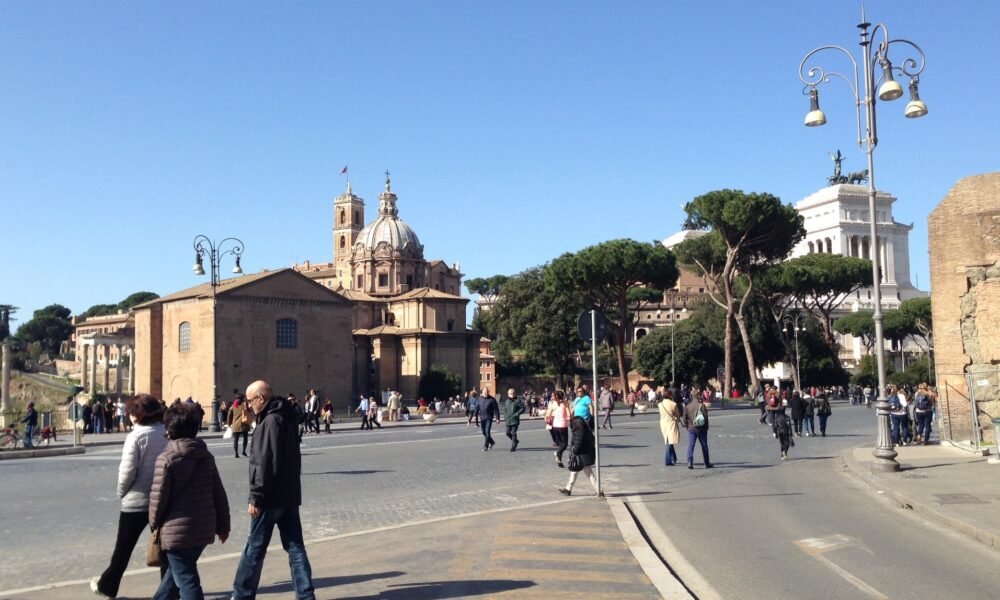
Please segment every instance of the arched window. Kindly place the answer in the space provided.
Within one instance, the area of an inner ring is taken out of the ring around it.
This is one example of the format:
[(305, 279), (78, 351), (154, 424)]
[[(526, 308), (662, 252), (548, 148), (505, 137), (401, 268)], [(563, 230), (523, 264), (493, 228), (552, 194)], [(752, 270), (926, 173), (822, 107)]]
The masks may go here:
[(178, 352), (189, 352), (191, 348), (191, 326), (190, 322), (183, 322), (179, 325), (178, 332)]
[(814, 246), (813, 242), (808, 242), (808, 253), (810, 254), (814, 253)]
[(342, 225), (345, 223), (346, 219), (346, 211), (342, 208), (339, 212), (339, 224)]
[(340, 247), (341, 249), (345, 249), (346, 247), (346, 236), (341, 236), (340, 241)]
[(276, 347), (286, 349), (297, 349), (297, 320), (291, 318), (277, 319), (276, 326)]

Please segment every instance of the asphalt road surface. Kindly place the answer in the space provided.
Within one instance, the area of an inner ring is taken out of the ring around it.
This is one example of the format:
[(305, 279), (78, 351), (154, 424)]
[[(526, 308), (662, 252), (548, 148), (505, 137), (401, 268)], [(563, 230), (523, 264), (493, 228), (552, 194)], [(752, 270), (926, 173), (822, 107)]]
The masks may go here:
[[(712, 412), (710, 438), (714, 470), (664, 467), (662, 439), (654, 416), (616, 417), (614, 430), (602, 432), (602, 482), (607, 494), (625, 497), (666, 562), (699, 597), (744, 598), (998, 598), (1000, 564), (996, 553), (897, 509), (844, 474), (840, 451), (871, 441), (875, 414), (865, 408), (835, 405), (827, 438), (799, 438), (788, 462), (779, 461), (777, 442), (750, 410)], [(453, 515), (475, 513), (557, 499), (567, 473), (555, 466), (547, 433), (539, 419), (522, 424), (521, 447), (513, 454), (496, 426), (497, 448), (482, 453), (479, 431), (457, 424), (308, 436), (303, 447), (303, 521), (306, 540)], [(106, 566), (114, 541), (119, 504), (114, 492), (120, 447), (90, 449), (86, 455), (0, 462), (0, 489), (4, 490), (0, 533), (7, 542), (0, 565), (0, 591), (95, 576)], [(233, 459), (229, 442), (214, 439), (208, 443), (217, 458), (234, 515), (231, 542), (209, 546), (204, 556), (238, 552), (246, 535), (247, 459)], [(573, 495), (592, 492), (581, 478)], [(132, 568), (142, 567), (140, 552), (135, 553)], [(683, 461), (684, 440), (677, 449)]]

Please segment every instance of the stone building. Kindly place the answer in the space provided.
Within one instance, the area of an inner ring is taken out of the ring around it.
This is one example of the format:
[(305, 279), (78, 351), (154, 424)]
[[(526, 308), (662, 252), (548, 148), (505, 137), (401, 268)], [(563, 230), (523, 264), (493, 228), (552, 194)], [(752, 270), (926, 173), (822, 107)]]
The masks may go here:
[(72, 348), (73, 360), (56, 360), (57, 374), (79, 378), (81, 387), (92, 396), (99, 392), (127, 393), (134, 391), (134, 363), (131, 359), (134, 355), (134, 318), (131, 311), (120, 311), (116, 314), (83, 318), (73, 317), (74, 331), (69, 341), (64, 343), (61, 354), (68, 354)]
[[(814, 253), (836, 254), (871, 260), (874, 252), (878, 251), (882, 267), (882, 310), (896, 310), (903, 301), (913, 298), (927, 297), (927, 293), (917, 289), (910, 281), (909, 254), (909, 234), (913, 226), (896, 222), (893, 217), (892, 208), (897, 198), (883, 191), (876, 192), (876, 219), (879, 235), (877, 251), (871, 241), (867, 186), (852, 184), (838, 184), (822, 188), (794, 205), (803, 217), (806, 235), (792, 250), (792, 258)], [(874, 309), (873, 288), (869, 286), (861, 289), (841, 303), (834, 315)], [(865, 350), (861, 341), (850, 336), (837, 334), (844, 365), (857, 364)], [(901, 360), (903, 352), (921, 352), (920, 346), (909, 341), (901, 348), (892, 348), (887, 341), (887, 351), (896, 350)]]
[(277, 393), (302, 395), (309, 388), (316, 388), (325, 396), (345, 407), (350, 398), (355, 354), (352, 339), (352, 305), (347, 299), (289, 268), (222, 280), (215, 289), (208, 282), (134, 307), (136, 392), (151, 394), (167, 401), (191, 397), (207, 408), (215, 393), (228, 401), (234, 389), (242, 391), (252, 380), (263, 379), (269, 381)]
[(991, 418), (1000, 416), (1000, 171), (961, 179), (931, 213), (928, 218), (935, 372), (940, 401), (939, 410), (942, 438), (977, 444), (994, 439)]
[(334, 258), (332, 262), (318, 264), (307, 261), (292, 268), (314, 281), (342, 295), (353, 304), (353, 330), (359, 368), (355, 376), (357, 393), (373, 394), (390, 390), (400, 390), (407, 399), (416, 399), (420, 378), (434, 365), (444, 366), (461, 378), (465, 390), (480, 383), (480, 333), (467, 330), (466, 315), (467, 299), (460, 296), (462, 277), (458, 264), (448, 265), (443, 260), (425, 260), (424, 248), (412, 227), (398, 216), (398, 196), (392, 191), (387, 172), (384, 190), (380, 195), (376, 219), (365, 225), (365, 201), (353, 193), (349, 182), (345, 192), (334, 199)]
[(302, 394), (313, 387), (339, 407), (349, 406), (359, 394), (373, 395), (396, 389), (412, 402), (417, 396), (420, 379), (435, 365), (444, 366), (461, 378), (464, 390), (480, 383), (480, 334), (466, 329), (466, 298), (459, 296), (462, 276), (458, 265), (424, 258), (424, 248), (413, 229), (398, 216), (397, 197), (387, 176), (376, 219), (364, 226), (365, 202), (348, 189), (334, 200), (333, 261), (324, 263), (305, 262), (286, 269), (224, 280), (213, 290), (211, 284), (202, 284), (135, 307), (136, 363), (136, 389), (170, 400), (190, 396), (207, 406), (215, 393), (224, 399), (257, 378), (267, 379), (277, 392)]

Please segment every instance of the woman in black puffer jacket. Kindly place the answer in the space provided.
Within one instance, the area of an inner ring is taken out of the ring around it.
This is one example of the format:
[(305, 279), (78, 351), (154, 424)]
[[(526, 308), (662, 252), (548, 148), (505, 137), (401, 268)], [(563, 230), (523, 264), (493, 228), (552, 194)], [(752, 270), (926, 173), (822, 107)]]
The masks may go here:
[(160, 546), (168, 567), (153, 600), (165, 600), (180, 595), (181, 600), (200, 600), (204, 597), (197, 569), (197, 560), (207, 545), (213, 543), (216, 536), (224, 544), (230, 532), (230, 516), (227, 497), (213, 457), (204, 442), (196, 437), (201, 424), (202, 414), (199, 407), (193, 404), (177, 404), (167, 410), (164, 420), (169, 442), (156, 462), (149, 507), (149, 520), (151, 528), (159, 533)]
[[(593, 431), (585, 420), (578, 416), (574, 416), (569, 424), (572, 438), (571, 445), (571, 455), (569, 463), (570, 476), (566, 487), (559, 490), (563, 494), (569, 496), (577, 478), (579, 471), (582, 470), (588, 477), (596, 492), (597, 488), (597, 482), (592, 467), (596, 461), (595, 439)], [(575, 457), (579, 457), (579, 461), (575, 461)]]

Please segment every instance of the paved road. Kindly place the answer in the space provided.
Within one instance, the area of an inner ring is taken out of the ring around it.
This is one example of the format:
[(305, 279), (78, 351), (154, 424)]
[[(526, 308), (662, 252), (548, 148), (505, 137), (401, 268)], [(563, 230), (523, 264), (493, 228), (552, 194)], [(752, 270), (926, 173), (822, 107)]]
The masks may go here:
[[(951, 532), (943, 530), (894, 507), (844, 472), (841, 450), (863, 444), (873, 438), (874, 414), (864, 407), (835, 406), (827, 438), (797, 438), (790, 460), (783, 462), (769, 427), (758, 425), (749, 411), (712, 414), (710, 444), (716, 469), (690, 471), (684, 466), (664, 467), (658, 456), (654, 468), (612, 470), (613, 483), (621, 492), (636, 491), (629, 503), (666, 559), (700, 597), (743, 598), (998, 598), (1000, 555)], [(636, 446), (645, 426), (626, 438)], [(649, 455), (660, 448), (660, 439), (652, 436)]]
[[(608, 494), (625, 497), (667, 561), (701, 597), (777, 598), (941, 597), (996, 598), (998, 556), (970, 542), (895, 511), (841, 473), (840, 450), (869, 441), (874, 420), (871, 411), (839, 405), (831, 422), (831, 438), (800, 438), (789, 462), (778, 461), (777, 443), (748, 411), (713, 412), (710, 438), (717, 469), (688, 471), (684, 466), (662, 467), (662, 444), (654, 417), (618, 418), (615, 429), (602, 435), (603, 480)], [(454, 515), (517, 507), (561, 499), (557, 491), (567, 473), (555, 467), (547, 434), (538, 420), (524, 425), (521, 449), (511, 454), (502, 439), (494, 451), (483, 454), (478, 431), (451, 424), (369, 432), (343, 432), (306, 438), (304, 449), (304, 519), (307, 540)], [(0, 480), (7, 491), (0, 531), (6, 540), (17, 540), (17, 553), (6, 552), (0, 564), (0, 591), (97, 575), (109, 557), (119, 505), (113, 491), (120, 450), (114, 447), (91, 450), (86, 456), (0, 462)], [(239, 551), (247, 529), (241, 510), (246, 492), (246, 461), (232, 458), (228, 442), (211, 441), (236, 517), (231, 543), (209, 547), (206, 558)], [(576, 490), (590, 494), (583, 480)]]

